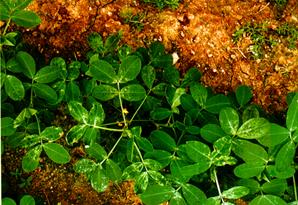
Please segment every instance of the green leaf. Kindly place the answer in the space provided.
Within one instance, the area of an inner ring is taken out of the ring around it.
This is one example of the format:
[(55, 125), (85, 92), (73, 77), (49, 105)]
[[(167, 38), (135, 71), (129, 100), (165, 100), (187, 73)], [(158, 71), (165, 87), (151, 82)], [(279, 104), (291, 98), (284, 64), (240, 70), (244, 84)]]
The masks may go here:
[(241, 107), (242, 107), (249, 102), (253, 95), (252, 96), (252, 92), (250, 88), (250, 87), (244, 85), (240, 85), (242, 86), (237, 87), (236, 92), (236, 97), (237, 101)]
[(52, 86), (52, 88), (56, 91), (57, 95), (57, 99), (56, 104), (57, 104), (61, 103), (65, 96), (66, 88), (66, 83), (63, 81), (59, 81), (55, 83)]
[(185, 130), (187, 132), (193, 135), (199, 135), (200, 133), (200, 127), (196, 126), (187, 126)]
[(226, 137), (222, 137), (217, 140), (213, 143), (214, 151), (212, 152), (216, 152), (216, 154), (228, 156), (230, 155), (231, 147), (232, 147), (233, 139), (229, 136), (224, 136)]
[(227, 199), (238, 199), (243, 197), (249, 194), (249, 189), (247, 187), (241, 186), (237, 186), (233, 187), (229, 189), (222, 192), (222, 196)]
[(23, 147), (24, 148), (30, 148), (38, 144), (40, 144), (41, 140), (42, 140), (42, 136), (35, 134), (31, 135), (24, 136), (22, 137), (24, 138), (20, 139), (19, 146)]
[(150, 117), (154, 120), (161, 120), (169, 118), (172, 114), (172, 111), (166, 108), (158, 108), (160, 107), (157, 108), (150, 112)]
[(96, 166), (95, 162), (89, 159), (81, 159), (77, 161), (74, 165), (74, 171), (77, 173), (83, 173), (88, 175), (93, 172), (96, 168)]
[(100, 126), (104, 121), (105, 117), (105, 113), (103, 108), (101, 104), (96, 102), (94, 102), (91, 109), (89, 113), (88, 123), (91, 125), (96, 126)]
[(13, 13), (11, 17), (13, 22), (14, 21), (17, 25), (28, 28), (37, 26), (38, 25), (41, 23), (41, 20), (38, 15), (31, 11), (23, 10), (18, 10), (14, 12)]
[(187, 141), (186, 144), (186, 152), (189, 158), (195, 162), (202, 163), (210, 163), (210, 150), (208, 146), (201, 142), (197, 141)]
[(31, 118), (31, 117), (37, 113), (37, 110), (30, 108), (24, 108), (19, 115), (18, 115), (14, 121), (14, 127), (16, 128), (22, 124), (23, 124), (24, 121)]
[(161, 96), (165, 96), (166, 90), (168, 86), (168, 84), (164, 83), (159, 83), (159, 84), (152, 88), (152, 92), (156, 95)]
[(196, 101), (195, 102), (192, 96), (187, 94), (183, 94), (180, 98), (181, 105), (184, 110), (189, 111), (197, 107), (198, 107)]
[(205, 108), (208, 112), (216, 114), (218, 114), (222, 108), (223, 109), (225, 107), (229, 107), (231, 105), (229, 100), (228, 97), (222, 94), (219, 94), (207, 99)]
[(91, 48), (96, 52), (99, 53), (103, 53), (104, 51), (103, 39), (102, 38), (100, 35), (100, 34), (94, 32), (92, 33), (88, 36), (88, 43)]
[(24, 87), (22, 83), (19, 79), (14, 76), (10, 75), (6, 75), (6, 78), (4, 84), (5, 91), (6, 93), (11, 99), (15, 101), (19, 101), (23, 99), (25, 95), (25, 91)]
[(166, 201), (170, 200), (170, 198), (174, 195), (175, 189), (174, 189), (170, 186), (163, 186), (157, 185), (153, 185), (149, 187), (148, 187), (146, 191), (140, 195), (140, 197), (143, 203), (147, 205), (158, 205)]
[(138, 187), (143, 193), (147, 188), (149, 183), (149, 179), (148, 172), (142, 172), (135, 180), (135, 186)]
[(1, 4), (0, 9), (0, 21), (6, 21), (10, 18), (9, 11), (8, 9), (3, 6), (2, 5), (1, 3), (0, 6)]
[(170, 203), (169, 205), (187, 205), (187, 204), (184, 199), (179, 192), (176, 191), (173, 197), (171, 198)]
[(180, 98), (184, 93), (185, 95), (185, 89), (183, 88), (177, 88), (175, 91), (175, 93), (171, 101), (171, 106), (172, 110), (179, 106), (181, 104), (180, 99)]
[(22, 167), (25, 172), (30, 172), (34, 170), (38, 167), (40, 158), (40, 155), (42, 150), (42, 146), (36, 146), (27, 152), (25, 156), (23, 157), (22, 162)]
[(78, 82), (74, 81), (70, 81), (70, 82), (66, 84), (65, 92), (65, 96), (64, 96), (66, 101), (68, 102), (73, 101), (82, 101), (82, 95), (81, 97), (80, 87), (78, 86)]
[(73, 145), (73, 143), (77, 143), (79, 140), (79, 139), (83, 137), (88, 127), (86, 125), (80, 124), (81, 125), (76, 125), (71, 128), (68, 132), (66, 136), (66, 141), (69, 145)]
[(171, 153), (168, 152), (163, 150), (153, 150), (153, 151), (145, 153), (144, 157), (147, 158), (154, 159), (158, 161), (163, 166), (161, 167), (165, 167), (170, 163), (171, 159)]
[(146, 92), (144, 88), (141, 85), (137, 84), (131, 84), (133, 85), (129, 85), (122, 88), (120, 92), (122, 98), (128, 101), (139, 101), (145, 98), (146, 96)]
[(149, 66), (151, 65), (147, 65), (143, 67), (141, 71), (141, 75), (142, 79), (143, 80), (145, 85), (150, 89), (151, 89), (154, 83), (156, 76), (156, 72), (154, 68), (155, 67)]
[(86, 147), (86, 151), (88, 154), (90, 156), (94, 158), (99, 161), (103, 160), (106, 156), (107, 158), (107, 154), (105, 150), (102, 146), (97, 143), (91, 143), (91, 145), (87, 145)]
[(127, 142), (126, 147), (126, 155), (127, 159), (129, 162), (133, 162), (134, 160), (136, 151), (135, 148), (133, 139), (129, 139)]
[(105, 165), (106, 171), (106, 175), (109, 179), (113, 181), (113, 182), (118, 181), (121, 179), (122, 173), (122, 172), (118, 164), (113, 161), (109, 159), (107, 159), (105, 164), (106, 166)]
[(183, 78), (181, 85), (181, 87), (184, 87), (188, 85), (193, 82), (198, 82), (200, 79), (202, 75), (199, 70), (198, 68), (193, 67), (189, 69), (188, 69), (186, 73)]
[(295, 145), (291, 140), (284, 145), (282, 147), (277, 154), (275, 161), (276, 165), (276, 170), (278, 171), (282, 171), (288, 168), (293, 162), (296, 150), (296, 146)]
[(162, 165), (157, 161), (152, 159), (145, 159), (144, 162), (143, 161), (145, 167), (150, 170), (157, 171), (161, 170), (162, 169)]
[(160, 172), (151, 170), (148, 170), (147, 172), (150, 177), (154, 182), (159, 184), (160, 185), (164, 185), (165, 183), (165, 177)]
[(254, 163), (250, 162), (252, 163), (246, 163), (238, 165), (234, 170), (234, 173), (237, 177), (246, 179), (257, 176), (261, 176), (260, 175), (263, 171), (265, 168), (265, 167), (264, 163)]
[(191, 95), (193, 98), (197, 103), (199, 105), (202, 107), (205, 107), (206, 102), (208, 95), (207, 89), (202, 85), (198, 83), (194, 83), (190, 85), (190, 91)]
[(130, 81), (136, 79), (141, 70), (141, 60), (136, 56), (129, 56), (125, 58), (124, 58), (121, 63), (119, 68), (118, 75), (119, 83), (125, 83)]
[(14, 57), (10, 58), (6, 64), (6, 68), (10, 71), (16, 73), (21, 73), (23, 71), (22, 66), (19, 62), (19, 60), (18, 62), (15, 55)]
[(20, 10), (22, 10), (26, 8), (27, 6), (28, 8), (28, 5), (33, 1), (31, 0), (17, 0), (16, 4), (14, 8)]
[(287, 182), (285, 179), (274, 179), (269, 182), (264, 183), (261, 188), (264, 193), (270, 194), (279, 195), (285, 192), (288, 187)]
[(68, 69), (68, 79), (71, 80), (75, 80), (80, 76), (80, 72), (81, 64), (79, 61), (73, 61), (69, 64)]
[[(6, 79), (6, 74), (5, 74), (1, 72), (0, 73), (0, 88), (2, 89), (3, 86)], [(0, 63), (2, 63), (1, 61)]]
[(97, 167), (95, 171), (91, 174), (90, 178), (91, 182), (91, 186), (98, 192), (104, 192), (108, 186), (109, 184), (109, 178), (105, 175), (105, 171), (100, 167)]
[(264, 136), (269, 132), (270, 128), (270, 124), (266, 119), (262, 118), (253, 118), (243, 123), (241, 127), (238, 129), (237, 134), (240, 137), (246, 139), (256, 139), (260, 138)]
[[(8, 197), (4, 197), (6, 198), (2, 198), (2, 205), (17, 205), (15, 201), (12, 199)], [(0, 16), (2, 15), (0, 11), (0, 15), (1, 14)]]
[(173, 58), (172, 55), (168, 54), (166, 54), (161, 56), (160, 56), (151, 60), (151, 64), (155, 67), (164, 68), (171, 67), (173, 62)]
[(268, 173), (271, 177), (275, 177), (281, 179), (287, 179), (294, 176), (294, 175), (296, 171), (294, 167), (289, 165), (283, 168), (283, 170), (277, 170), (276, 166), (272, 165), (268, 165), (266, 168), (266, 169)]
[(271, 123), (270, 124), (270, 129), (268, 133), (264, 136), (260, 138), (258, 138), (258, 142), (263, 145), (269, 147), (273, 147), (279, 144), (280, 144), (286, 140), (290, 135), (290, 134), (289, 130), (277, 124)]
[(274, 205), (287, 205), (287, 204), (284, 200), (277, 196), (271, 195), (259, 195), (250, 202), (250, 205), (263, 205), (267, 204)]
[(86, 124), (88, 124), (88, 120), (89, 116), (88, 112), (82, 105), (82, 103), (76, 101), (72, 101), (68, 103), (68, 108), (70, 113), (73, 118), (79, 122)]
[(34, 198), (30, 195), (25, 195), (21, 198), (20, 203), (20, 205), (35, 205), (35, 202)]
[(135, 163), (134, 163), (125, 168), (123, 172), (122, 178), (125, 179), (133, 179), (141, 173), (144, 167), (142, 163), (141, 162), (137, 162)]
[(92, 96), (98, 99), (103, 101), (107, 101), (112, 99), (117, 96), (119, 92), (118, 91), (117, 89), (109, 85), (100, 85), (95, 87), (94, 88), (92, 94)]
[(87, 127), (86, 130), (85, 134), (84, 132), (83, 140), (84, 144), (89, 145), (94, 142), (97, 141), (99, 136), (100, 136), (100, 132), (99, 129), (92, 127)]
[(255, 118), (259, 118), (259, 112), (256, 106), (257, 105), (250, 105), (246, 107), (243, 112), (242, 117), (242, 122), (245, 122), (250, 119)]
[(119, 42), (120, 42), (122, 35), (122, 33), (120, 32), (118, 32), (114, 34), (109, 36), (108, 37), (105, 42), (105, 44), (104, 42), (105, 53), (112, 52), (117, 48)]
[(221, 127), (215, 124), (208, 124), (204, 126), (203, 126), (200, 131), (201, 137), (204, 139), (208, 142), (213, 143), (218, 139), (221, 137), (226, 135), (222, 129), (221, 128)]
[(14, 128), (14, 120), (12, 118), (8, 117), (3, 117), (5, 118), (1, 118), (1, 136), (10, 136), (14, 134), (16, 130), (16, 128)]
[(71, 157), (67, 151), (62, 145), (55, 143), (47, 143), (42, 145), (47, 155), (50, 159), (56, 163), (61, 164), (65, 164), (69, 162), (71, 158)]
[(48, 127), (43, 130), (40, 134), (40, 136), (49, 141), (50, 142), (56, 141), (57, 140), (61, 137), (63, 136), (63, 131), (61, 127), (57, 127), (51, 126), (53, 127)]
[(55, 104), (57, 100), (58, 97), (56, 91), (52, 88), (46, 84), (36, 83), (32, 85), (32, 88), (36, 95), (51, 104)]
[(107, 61), (97, 59), (90, 62), (90, 67), (87, 73), (87, 74), (102, 82), (112, 84), (117, 82), (118, 80), (118, 76), (117, 78), (116, 72), (112, 65), (107, 62)]
[(239, 117), (237, 111), (232, 108), (228, 107), (226, 107), (221, 110), (219, 114), (219, 120), (221, 127), (227, 134), (235, 136), (237, 132), (239, 125)]
[(58, 67), (52, 66), (49, 65), (42, 68), (36, 73), (33, 79), (34, 80), (39, 83), (49, 83), (54, 81), (60, 77), (61, 70)]
[(139, 148), (146, 152), (152, 152), (153, 150), (153, 146), (150, 141), (146, 138), (142, 137), (137, 137), (136, 139), (135, 137), (138, 146)]
[(176, 147), (176, 143), (175, 141), (170, 135), (163, 131), (157, 130), (153, 131), (152, 131), (150, 135), (150, 139), (152, 143), (155, 148), (162, 149), (170, 152), (174, 151)]
[(244, 186), (248, 188), (249, 188), (250, 192), (251, 195), (252, 193), (252, 195), (260, 191), (260, 186), (259, 182), (253, 179), (241, 179), (235, 183), (240, 186)]
[(192, 177), (196, 175), (198, 175), (205, 172), (209, 169), (211, 164), (208, 162), (201, 162), (189, 165), (187, 165), (182, 161), (175, 160), (171, 162), (171, 167), (170, 165), (171, 170), (171, 174), (179, 179), (183, 181), (187, 181)]
[(197, 187), (193, 185), (189, 184), (182, 184), (182, 191), (183, 195), (186, 200), (188, 204), (204, 204), (204, 203), (206, 200), (207, 199), (203, 191), (202, 191)]
[(20, 51), (16, 54), (16, 58), (19, 64), (22, 66), (22, 70), (24, 75), (31, 79), (34, 77), (36, 70), (36, 65), (34, 60), (32, 56), (26, 52), (22, 51)]
[(233, 149), (234, 153), (248, 163), (261, 163), (266, 164), (268, 160), (268, 155), (264, 148), (261, 146), (245, 140), (235, 140)]
[[(165, 81), (170, 82), (168, 83), (172, 84), (176, 86), (179, 86), (180, 74), (177, 68), (173, 66), (169, 66), (165, 67), (163, 74), (163, 79), (164, 77)], [(171, 58), (172, 60), (172, 57)]]
[(290, 104), (287, 112), (286, 123), (287, 128), (291, 131), (289, 132), (295, 131), (298, 127), (298, 94), (296, 94), (292, 100), (291, 104)]

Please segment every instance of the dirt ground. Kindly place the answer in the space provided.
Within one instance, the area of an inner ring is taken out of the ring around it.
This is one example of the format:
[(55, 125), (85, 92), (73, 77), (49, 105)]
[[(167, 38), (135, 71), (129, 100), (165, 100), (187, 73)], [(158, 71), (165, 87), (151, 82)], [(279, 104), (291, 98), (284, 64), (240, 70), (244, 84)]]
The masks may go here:
[[(207, 86), (211, 86), (216, 92), (225, 92), (233, 90), (240, 84), (252, 86), (254, 93), (253, 101), (270, 112), (281, 111), (286, 107), (285, 99), (288, 92), (298, 91), (298, 49), (288, 49), (283, 40), (276, 46), (266, 48), (264, 57), (258, 60), (251, 58), (251, 53), (249, 49), (252, 43), (250, 37), (246, 36), (237, 44), (233, 42), (233, 33), (242, 26), (249, 22), (256, 23), (266, 22), (268, 28), (273, 30), (283, 23), (288, 22), (298, 27), (298, 4), (296, 0), (289, 0), (287, 6), (281, 10), (266, 0), (185, 0), (181, 2), (179, 8), (175, 10), (169, 8), (160, 10), (150, 5), (134, 0), (35, 0), (30, 9), (36, 11), (42, 19), (42, 24), (33, 31), (29, 30), (25, 31), (25, 38), (28, 43), (37, 47), (48, 58), (58, 55), (80, 58), (87, 49), (86, 38), (90, 32), (98, 32), (104, 37), (121, 30), (123, 34), (122, 42), (134, 47), (146, 46), (153, 41), (160, 41), (165, 44), (168, 52), (175, 52), (180, 56), (176, 66), (183, 72), (192, 66), (198, 67), (203, 73), (202, 81)], [(139, 15), (138, 21), (144, 28), (139, 30), (136, 25), (125, 21), (126, 17)]]

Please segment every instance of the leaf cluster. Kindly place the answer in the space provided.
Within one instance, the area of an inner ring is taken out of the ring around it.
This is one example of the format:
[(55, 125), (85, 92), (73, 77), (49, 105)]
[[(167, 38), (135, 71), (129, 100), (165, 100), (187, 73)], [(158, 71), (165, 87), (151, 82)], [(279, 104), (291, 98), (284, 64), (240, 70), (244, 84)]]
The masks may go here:
[[(289, 100), (289, 107), (286, 114), (286, 120), (278, 124), (271, 122), (257, 106), (250, 104), (252, 93), (251, 89), (244, 85), (237, 88), (235, 92), (228, 95), (217, 94), (200, 83), (201, 74), (197, 68), (190, 68), (183, 77), (173, 64), (172, 55), (166, 53), (164, 46), (156, 41), (147, 48), (139, 48), (134, 50), (127, 46), (118, 46), (122, 34), (114, 34), (104, 41), (99, 34), (94, 33), (88, 39), (91, 49), (85, 61), (75, 61), (67, 62), (60, 57), (53, 58), (48, 65), (44, 65), (26, 51), (16, 50), (14, 55), (1, 50), (1, 91), (2, 99), (1, 133), (2, 145), (15, 149), (26, 148), (26, 153), (22, 161), (22, 167), (25, 172), (31, 172), (39, 166), (40, 157), (46, 156), (55, 163), (64, 164), (72, 160), (68, 149), (83, 145), (86, 155), (74, 163), (74, 171), (86, 175), (92, 187), (99, 192), (105, 191), (110, 182), (119, 183), (124, 180), (134, 180), (136, 192), (145, 204), (155, 205), (168, 201), (170, 205), (181, 204), (206, 204), (210, 205), (225, 204), (234, 204), (235, 199), (244, 198), (250, 200), (252, 205), (270, 204), (279, 205), (297, 201), (297, 196), (290, 190), (296, 190), (296, 185), (289, 180), (295, 180), (297, 165), (294, 159), (298, 141), (298, 94), (294, 93)], [(65, 130), (61, 125), (53, 126), (54, 113), (61, 106), (66, 108), (65, 115), (74, 122), (70, 128)]]
[(233, 35), (233, 39), (235, 43), (239, 42), (241, 38), (246, 37), (244, 36), (250, 37), (253, 43), (249, 46), (250, 51), (255, 59), (259, 59), (264, 57), (264, 53), (265, 47), (272, 47), (278, 44), (280, 38), (284, 38), (287, 42), (287, 46), (291, 49), (295, 49), (296, 47), (298, 36), (298, 30), (296, 26), (291, 24), (286, 23), (281, 25), (275, 29), (271, 29), (266, 22), (256, 24), (258, 23), (249, 23), (236, 30)]
[(170, 7), (170, 8), (174, 9), (178, 8), (179, 4), (179, 0), (143, 0), (144, 3), (147, 3), (154, 4), (157, 8), (162, 9), (166, 7)]

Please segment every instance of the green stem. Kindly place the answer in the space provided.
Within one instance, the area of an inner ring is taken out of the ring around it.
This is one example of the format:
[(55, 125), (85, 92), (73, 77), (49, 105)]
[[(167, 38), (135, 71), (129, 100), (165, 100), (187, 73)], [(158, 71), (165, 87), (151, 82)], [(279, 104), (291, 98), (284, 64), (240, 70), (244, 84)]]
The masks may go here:
[(294, 191), (295, 201), (298, 201), (297, 191), (296, 184), (295, 176), (293, 176), (293, 183)]
[(4, 29), (2, 35), (1, 33), (2, 36), (6, 35), (6, 33), (11, 21), (11, 18), (9, 18)]
[(30, 98), (30, 103), (29, 107), (32, 107), (33, 109), (33, 91), (32, 86), (34, 82), (34, 81), (33, 79), (31, 85)]
[(91, 125), (87, 124), (87, 125), (95, 128), (109, 131), (118, 132), (122, 132), (125, 130), (123, 129), (117, 129), (104, 127), (93, 125)]
[(107, 159), (109, 159), (110, 156), (114, 151), (117, 146), (121, 140), (123, 136), (123, 132), (112, 148), (108, 154), (100, 163), (101, 166)]
[(222, 195), (219, 183), (217, 176), (217, 173), (215, 168), (214, 167), (213, 172), (215, 179), (216, 184), (220, 199), (221, 199), (222, 203), (226, 203), (225, 202)]
[(125, 126), (126, 129), (128, 127), (124, 111), (123, 106), (122, 100), (120, 92), (120, 85), (118, 81), (117, 83), (118, 93), (120, 94), (118, 94), (120, 106), (121, 107), (121, 111), (123, 119)]
[(130, 123), (131, 123), (137, 114), (138, 112), (141, 108), (145, 102), (151, 91), (151, 88), (148, 93), (143, 100), (133, 115), (129, 122)]
[(148, 172), (147, 167), (145, 165), (144, 160), (140, 151), (136, 143), (134, 141), (133, 144), (134, 142), (134, 147), (135, 147), (141, 160), (141, 161), (145, 168), (146, 172)]

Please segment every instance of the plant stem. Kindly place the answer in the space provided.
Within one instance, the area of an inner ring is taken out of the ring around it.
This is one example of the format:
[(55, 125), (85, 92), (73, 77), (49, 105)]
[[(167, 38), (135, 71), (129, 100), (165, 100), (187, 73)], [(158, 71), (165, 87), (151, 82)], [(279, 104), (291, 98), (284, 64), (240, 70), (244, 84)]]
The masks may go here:
[(222, 203), (225, 203), (224, 199), (223, 199), (220, 187), (219, 182), (217, 177), (217, 173), (215, 168), (214, 167), (213, 172), (215, 179), (216, 184), (220, 199), (221, 199)]
[(147, 168), (144, 163), (144, 160), (140, 151), (136, 143), (134, 142), (133, 141), (134, 146), (136, 149), (140, 158), (142, 163), (144, 166), (146, 171), (148, 172)]
[(119, 93), (118, 91), (119, 94), (118, 95), (120, 104), (121, 110), (122, 115), (125, 126), (126, 129), (128, 126), (127, 124), (125, 115), (123, 107), (122, 99), (120, 93), (120, 86), (119, 82), (117, 82), (117, 86)]
[(110, 156), (114, 151), (117, 146), (121, 140), (123, 136), (123, 132), (112, 148), (108, 154), (100, 163), (101, 166), (107, 159), (109, 159)]
[(93, 125), (91, 125), (87, 124), (87, 125), (95, 128), (109, 131), (118, 132), (122, 132), (125, 130), (123, 129), (117, 129), (104, 127)]
[(140, 109), (143, 105), (149, 95), (151, 91), (151, 88), (148, 93), (143, 100), (133, 115), (129, 122), (130, 124), (132, 122), (134, 118), (137, 114)]
[(0, 34), (4, 36), (6, 33), (11, 21), (11, 18), (9, 18), (4, 29), (2, 34)]
[(295, 178), (295, 176), (291, 177), (293, 178), (293, 183), (294, 191), (295, 201), (298, 201), (297, 190)]

